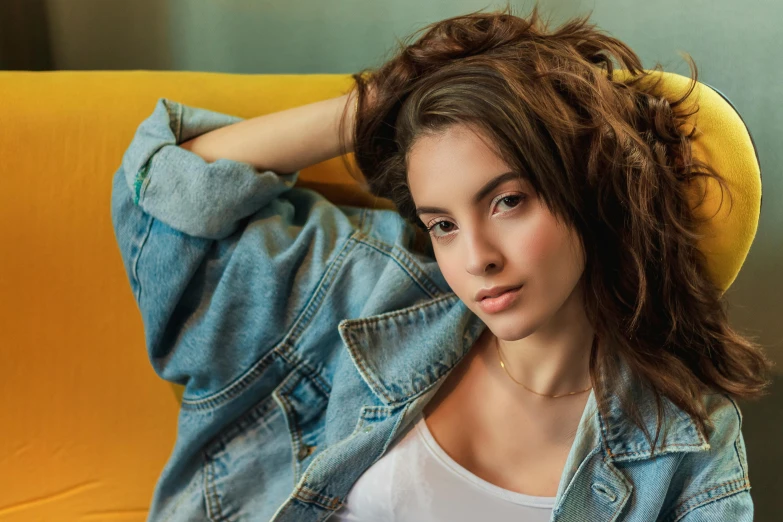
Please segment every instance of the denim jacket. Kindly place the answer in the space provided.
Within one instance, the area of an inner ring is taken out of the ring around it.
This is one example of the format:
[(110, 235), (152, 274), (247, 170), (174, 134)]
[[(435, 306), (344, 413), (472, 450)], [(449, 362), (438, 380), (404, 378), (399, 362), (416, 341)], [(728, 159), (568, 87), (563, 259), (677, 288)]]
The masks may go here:
[[(295, 186), (298, 175), (261, 171), (246, 163), (223, 159), (210, 163), (177, 145), (198, 135), (242, 119), (160, 98), (151, 115), (139, 125), (114, 177), (111, 200), (112, 223), (130, 286), (142, 316), (147, 352), (155, 372), (164, 379), (184, 386), (175, 447), (155, 486), (148, 521), (254, 521), (301, 522), (326, 520), (345, 500), (354, 481), (412, 427), (412, 423), (486, 326), (450, 289), (432, 257), (414, 248), (415, 228), (394, 211), (335, 205), (313, 190)], [(689, 417), (667, 400), (667, 421), (654, 458), (642, 433), (613, 402), (607, 415), (599, 414), (591, 391), (560, 481), (551, 520), (562, 522), (607, 521), (752, 521), (753, 508), (738, 404), (724, 394), (705, 395), (704, 400), (714, 427), (708, 444)], [(628, 376), (616, 385), (633, 389), (649, 429), (654, 433), (656, 418), (651, 398)]]

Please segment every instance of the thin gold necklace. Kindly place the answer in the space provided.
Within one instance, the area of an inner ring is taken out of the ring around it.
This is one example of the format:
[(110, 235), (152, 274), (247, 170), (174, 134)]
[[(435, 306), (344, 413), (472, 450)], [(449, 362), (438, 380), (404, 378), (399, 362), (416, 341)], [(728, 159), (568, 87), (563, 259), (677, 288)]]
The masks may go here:
[[(513, 381), (522, 386), (527, 390), (537, 395), (552, 398), (556, 398), (578, 394), (586, 392), (593, 388), (592, 386), (580, 391), (571, 392), (566, 394), (554, 395), (542, 394), (530, 389), (522, 383), (516, 380), (509, 372), (504, 363), (500, 350), (498, 341), (496, 336), (495, 341), (496, 348), (500, 361), (500, 366), (504, 369), (506, 373)], [(593, 346), (594, 346), (597, 338), (594, 336)]]

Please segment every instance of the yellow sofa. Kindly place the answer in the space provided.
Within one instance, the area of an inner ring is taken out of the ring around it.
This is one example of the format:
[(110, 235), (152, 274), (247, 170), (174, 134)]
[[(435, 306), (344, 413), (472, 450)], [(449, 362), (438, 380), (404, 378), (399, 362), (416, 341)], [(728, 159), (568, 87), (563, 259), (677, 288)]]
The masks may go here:
[[(221, 73), (129, 71), (0, 72), (0, 212), (3, 233), (0, 260), (0, 364), (3, 370), (0, 388), (0, 516), (3, 522), (58, 521), (144, 521), (157, 477), (175, 441), (178, 400), (170, 385), (157, 377), (146, 358), (142, 323), (123, 269), (110, 220), (111, 179), (139, 123), (150, 115), (159, 96), (246, 118), (346, 93), (353, 82), (349, 75), (242, 75)], [(738, 153), (713, 159), (738, 189), (734, 207), (747, 218), (733, 225), (733, 244), (708, 243), (715, 275), (725, 288), (733, 281), (756, 233), (761, 185), (757, 172), (737, 172), (736, 164), (747, 165), (755, 153), (739, 117), (733, 113), (710, 124), (730, 133)], [(300, 184), (317, 189), (336, 203), (390, 207), (389, 202), (365, 196), (337, 158), (301, 171)], [(711, 142), (707, 132), (701, 153), (708, 158), (721, 144)], [(709, 103), (720, 104), (720, 96), (708, 90)]]

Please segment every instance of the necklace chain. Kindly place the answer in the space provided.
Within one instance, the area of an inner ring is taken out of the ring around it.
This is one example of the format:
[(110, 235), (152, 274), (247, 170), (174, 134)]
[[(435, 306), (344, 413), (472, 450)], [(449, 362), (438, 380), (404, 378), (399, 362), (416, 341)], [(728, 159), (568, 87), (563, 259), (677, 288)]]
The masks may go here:
[[(586, 392), (593, 388), (592, 386), (580, 391), (576, 391), (564, 394), (556, 395), (551, 395), (539, 393), (529, 388), (522, 383), (516, 380), (509, 372), (504, 362), (500, 350), (498, 341), (496, 337), (495, 342), (496, 349), (500, 360), (500, 365), (505, 371), (508, 376), (516, 383), (522, 386), (527, 390), (537, 395), (552, 398), (556, 398), (578, 394)], [(595, 344), (595, 338), (594, 341)]]

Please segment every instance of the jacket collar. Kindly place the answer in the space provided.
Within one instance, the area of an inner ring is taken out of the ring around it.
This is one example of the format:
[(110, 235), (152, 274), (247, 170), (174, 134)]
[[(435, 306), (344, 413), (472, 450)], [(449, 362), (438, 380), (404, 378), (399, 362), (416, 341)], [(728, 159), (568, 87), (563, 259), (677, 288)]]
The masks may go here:
[[(380, 401), (390, 407), (404, 406), (440, 385), (450, 372), (471, 348), (486, 326), (453, 292), (410, 307), (364, 318), (345, 320), (340, 323), (339, 332), (359, 373)], [(606, 399), (607, 409), (602, 412), (597, 408), (593, 389), (588, 404), (595, 411), (579, 427), (581, 434), (597, 443), (602, 442), (608, 458), (615, 461), (638, 460), (651, 457), (652, 449), (643, 432), (624, 412), (617, 394), (612, 394)], [(662, 397), (666, 419), (655, 447), (655, 454), (708, 450), (709, 446), (690, 417), (667, 399)], [(631, 392), (635, 404), (639, 404), (642, 421), (654, 439), (656, 431), (657, 414), (654, 396), (648, 388), (641, 386), (624, 363), (620, 361), (621, 377), (614, 385)], [(577, 432), (577, 441), (584, 441)]]

